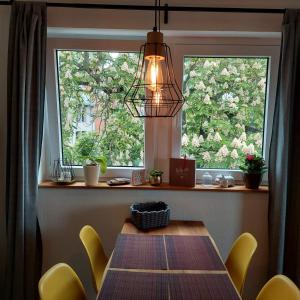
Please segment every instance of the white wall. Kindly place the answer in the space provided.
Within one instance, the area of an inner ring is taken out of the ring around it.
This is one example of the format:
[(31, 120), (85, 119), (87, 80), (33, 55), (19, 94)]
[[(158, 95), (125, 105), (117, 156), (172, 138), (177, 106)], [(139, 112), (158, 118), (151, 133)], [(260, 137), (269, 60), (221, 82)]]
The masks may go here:
[[(261, 14), (245, 13), (241, 14), (231, 13), (214, 13), (192, 12), (170, 12), (169, 24), (163, 24), (163, 16), (161, 16), (161, 26), (162, 30), (180, 30), (213, 31), (234, 31), (267, 32), (279, 32), (281, 27), (282, 14)], [(100, 10), (65, 8), (48, 8), (48, 24), (50, 27), (73, 28), (99, 28), (122, 29), (142, 29), (151, 30), (154, 24), (153, 12), (149, 11), (136, 11)]]
[(122, 227), (125, 218), (129, 216), (129, 204), (136, 201), (156, 201), (161, 200), (166, 202), (171, 206), (171, 219), (194, 220), (203, 220), (219, 248), (223, 258), (226, 258), (231, 245), (235, 238), (244, 231), (252, 232), (258, 241), (258, 249), (252, 264), (246, 286), (244, 299), (254, 299), (257, 292), (266, 279), (267, 253), (267, 216), (268, 198), (266, 193), (203, 192), (179, 191), (111, 190), (103, 190), (91, 189), (87, 190), (77, 189), (52, 189), (40, 188), (39, 193), (38, 209), (43, 241), (44, 270), (56, 263), (64, 261), (72, 265), (82, 279), (92, 299), (93, 295), (89, 266), (87, 258), (78, 236), (81, 227), (88, 223), (94, 226), (101, 236), (107, 254), (109, 255), (113, 249), (116, 238)]

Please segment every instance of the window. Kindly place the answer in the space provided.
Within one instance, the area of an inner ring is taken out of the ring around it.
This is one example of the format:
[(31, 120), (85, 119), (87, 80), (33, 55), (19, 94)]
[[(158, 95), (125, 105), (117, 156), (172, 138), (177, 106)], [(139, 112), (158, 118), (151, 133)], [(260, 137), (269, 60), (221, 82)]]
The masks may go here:
[(140, 167), (144, 165), (144, 135), (143, 120), (132, 117), (128, 110), (122, 102), (126, 92), (126, 87), (129, 87), (134, 78), (139, 54), (135, 53), (97, 51), (63, 50), (57, 50), (56, 54), (60, 105), (62, 149), (62, 156), (64, 160), (70, 161), (77, 165), (82, 165), (82, 157), (90, 154), (103, 156), (107, 158), (108, 166), (113, 167)]
[(143, 119), (133, 118), (124, 103), (123, 98), (134, 76), (138, 58), (138, 51), (141, 41), (123, 40), (104, 40), (57, 38), (48, 38), (47, 43), (46, 106), (44, 137), (44, 155), (42, 167), (44, 178), (50, 178), (53, 167), (53, 161), (58, 159), (71, 160), (74, 165), (75, 176), (79, 180), (83, 179), (82, 156), (88, 153), (105, 156), (108, 162), (108, 169), (103, 177), (130, 177), (132, 168), (152, 168), (154, 157), (152, 124)]
[(182, 86), (186, 101), (181, 114), (174, 122), (172, 134), (172, 156), (176, 157), (186, 155), (195, 158), (197, 165), (196, 175), (197, 181), (201, 181), (203, 174), (208, 171), (214, 176), (221, 173), (231, 175), (237, 180), (242, 180), (242, 172), (238, 169), (246, 153), (255, 152), (262, 155), (268, 162), (268, 153), (271, 135), (275, 98), (278, 67), (280, 48), (279, 44), (265, 40), (224, 39), (220, 38), (218, 41), (214, 40), (210, 43), (206, 41), (198, 44), (179, 44), (175, 46), (174, 59), (177, 63), (175, 73)]
[(82, 179), (81, 154), (86, 148), (94, 153), (106, 156), (108, 163), (108, 169), (104, 177), (130, 177), (132, 168), (142, 167), (148, 170), (155, 168), (164, 171), (163, 180), (168, 181), (168, 163), (170, 157), (178, 157), (183, 155), (194, 156), (197, 161), (197, 181), (201, 180), (203, 174), (208, 168), (212, 175), (228, 172), (240, 181), (242, 174), (237, 169), (244, 153), (253, 149), (264, 156), (268, 161), (268, 147), (270, 140), (280, 46), (276, 43), (267, 46), (265, 40), (221, 39), (217, 41), (174, 38), (166, 38), (166, 43), (170, 46), (173, 58), (174, 72), (180, 86), (181, 84), (187, 102), (182, 111), (173, 118), (153, 118), (145, 119), (133, 118), (123, 102), (123, 98), (133, 79), (137, 62), (138, 50), (143, 41), (123, 40), (59, 39), (49, 37), (47, 45), (47, 107), (44, 140), (45, 157), (44, 162), (45, 178), (50, 176), (53, 162), (57, 158), (70, 160), (77, 165), (74, 169), (77, 178)]
[(263, 154), (264, 117), (266, 98), (266, 86), (268, 75), (268, 57), (206, 57), (184, 56), (183, 89), (186, 101), (182, 114), (182, 131), (181, 150), (182, 154), (195, 158), (198, 169), (238, 169), (240, 164), (244, 161), (245, 154)]

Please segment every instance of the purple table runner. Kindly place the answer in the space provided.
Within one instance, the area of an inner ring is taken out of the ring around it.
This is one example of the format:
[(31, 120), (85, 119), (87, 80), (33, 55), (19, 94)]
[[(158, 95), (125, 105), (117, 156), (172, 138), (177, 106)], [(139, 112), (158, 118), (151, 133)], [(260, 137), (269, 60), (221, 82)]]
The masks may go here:
[(173, 236), (165, 236), (168, 264), (170, 270), (225, 270), (225, 268), (209, 237), (207, 236)]
[(168, 279), (165, 274), (155, 273), (134, 272), (120, 271), (116, 271), (108, 270), (105, 280), (101, 289), (100, 294), (98, 294), (97, 300), (136, 300), (140, 299), (145, 300), (168, 300), (168, 285), (167, 281)]
[[(119, 234), (112, 259), (97, 300), (183, 300), (187, 299), (192, 300), (238, 300), (240, 298), (226, 272), (214, 273), (204, 271), (224, 271), (226, 270), (217, 252), (208, 236), (152, 235)], [(189, 273), (165, 271), (158, 272), (161, 270), (167, 270), (167, 266), (169, 270), (199, 270), (199, 273)], [(134, 269), (157, 270), (152, 272), (142, 271), (137, 271)], [(130, 271), (116, 269), (133, 269)]]
[(194, 300), (239, 300), (240, 298), (238, 295), (227, 274), (169, 274), (170, 296), (170, 300), (187, 300), (185, 299)]
[(140, 235), (120, 234), (118, 237), (112, 259), (110, 266), (110, 268), (133, 269), (145, 269), (162, 270), (167, 269), (165, 250), (163, 236), (156, 235)]
[[(97, 300), (169, 300), (229, 300), (239, 300), (240, 298), (234, 288), (227, 274), (182, 274), (153, 273), (126, 271), (120, 271), (108, 270), (106, 277)], [(170, 292), (170, 298), (167, 296)]]

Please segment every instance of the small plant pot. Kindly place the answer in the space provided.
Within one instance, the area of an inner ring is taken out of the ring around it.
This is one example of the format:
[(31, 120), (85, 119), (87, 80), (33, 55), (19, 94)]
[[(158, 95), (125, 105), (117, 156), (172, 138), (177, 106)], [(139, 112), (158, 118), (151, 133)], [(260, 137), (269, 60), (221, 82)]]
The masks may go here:
[(162, 182), (162, 176), (151, 176), (150, 174), (149, 179), (149, 181), (152, 186), (159, 186)]
[(85, 182), (87, 186), (93, 186), (98, 184), (99, 176), (100, 172), (100, 168), (99, 165), (87, 165), (83, 166)]
[(244, 173), (244, 179), (245, 187), (251, 189), (258, 189), (259, 185), (260, 186), (262, 179), (262, 174), (252, 174)]

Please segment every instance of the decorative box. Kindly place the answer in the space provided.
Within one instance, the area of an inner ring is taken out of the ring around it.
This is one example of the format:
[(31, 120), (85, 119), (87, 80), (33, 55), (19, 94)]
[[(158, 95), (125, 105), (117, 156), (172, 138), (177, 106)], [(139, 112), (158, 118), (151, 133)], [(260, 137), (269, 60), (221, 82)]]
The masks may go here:
[(169, 224), (170, 214), (170, 209), (166, 203), (159, 201), (160, 202), (155, 202), (135, 203), (130, 206), (131, 214), (131, 218), (134, 225), (138, 228), (143, 230), (153, 228), (165, 227)]
[(170, 158), (169, 178), (170, 184), (171, 185), (183, 186), (194, 187), (195, 185), (195, 173), (196, 165), (195, 160), (183, 158)]

